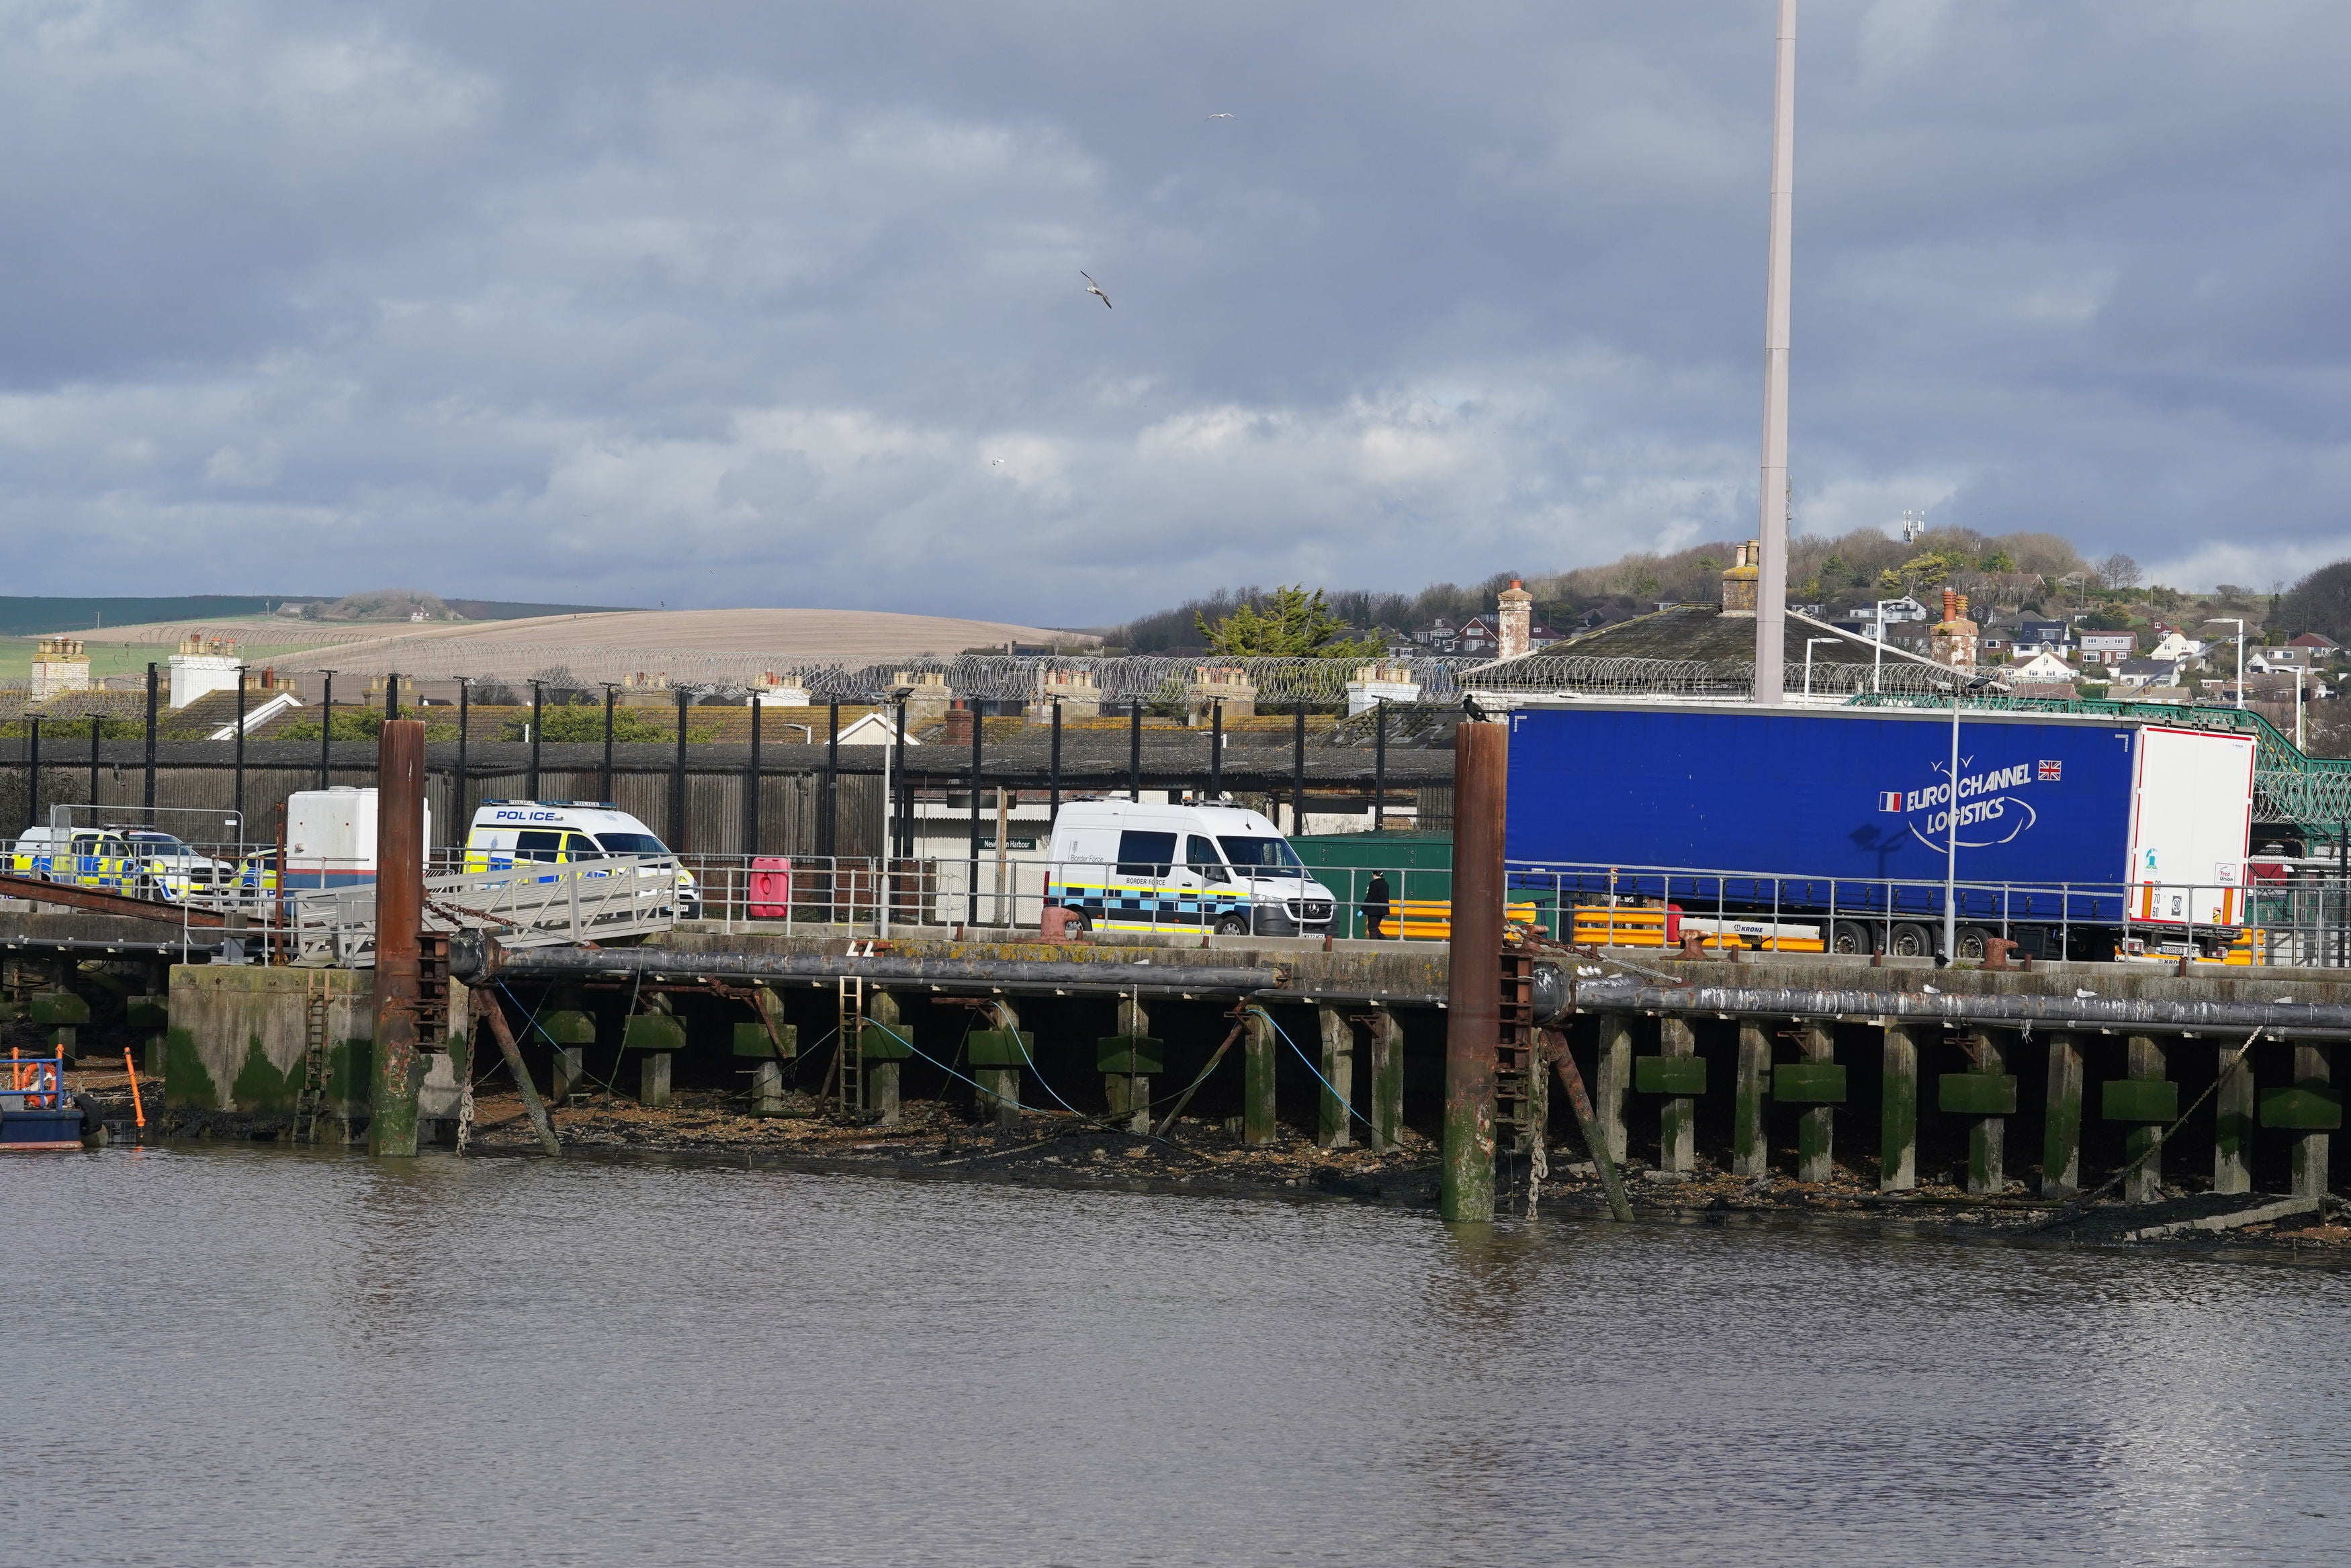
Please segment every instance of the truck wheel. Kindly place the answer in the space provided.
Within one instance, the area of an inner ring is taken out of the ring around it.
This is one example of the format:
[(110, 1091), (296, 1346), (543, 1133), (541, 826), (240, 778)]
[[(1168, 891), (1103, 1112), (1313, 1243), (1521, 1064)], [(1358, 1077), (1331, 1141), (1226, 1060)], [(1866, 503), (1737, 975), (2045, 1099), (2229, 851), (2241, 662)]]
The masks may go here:
[(1234, 914), (1222, 917), (1217, 921), (1216, 929), (1217, 934), (1229, 935), (1248, 935), (1249, 930), (1248, 919), (1240, 915)]
[(1871, 953), (1874, 950), (1870, 932), (1861, 922), (1839, 919), (1833, 924), (1830, 950), (1839, 954), (1860, 955)]
[(1890, 935), (1888, 951), (1893, 956), (1909, 958), (1932, 957), (1935, 950), (1934, 938), (1923, 925), (1906, 922), (1894, 925)]
[(1984, 959), (1988, 950), (1986, 945), (1992, 934), (1981, 927), (1966, 926), (1959, 929), (1955, 935), (1956, 957), (1972, 961)]

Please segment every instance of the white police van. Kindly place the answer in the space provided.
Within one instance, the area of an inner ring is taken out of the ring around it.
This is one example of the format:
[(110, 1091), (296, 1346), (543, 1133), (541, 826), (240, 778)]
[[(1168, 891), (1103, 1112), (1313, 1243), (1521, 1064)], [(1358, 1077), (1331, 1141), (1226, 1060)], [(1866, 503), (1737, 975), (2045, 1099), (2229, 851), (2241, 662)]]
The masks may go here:
[(1330, 889), (1312, 877), (1274, 824), (1254, 812), (1229, 805), (1159, 804), (1111, 799), (1067, 803), (1054, 820), (1045, 902), (1071, 910), (1089, 927), (1111, 930), (1176, 931), (1206, 928), (1226, 934), (1316, 936), (1328, 930), (1337, 901)]
[(638, 874), (647, 877), (674, 877), (679, 900), (678, 918), (689, 919), (700, 917), (698, 885), (668, 847), (643, 822), (609, 803), (491, 800), (478, 805), (465, 844), (465, 869), (469, 873), (500, 870), (536, 864), (567, 864), (590, 860), (634, 857), (649, 862)]

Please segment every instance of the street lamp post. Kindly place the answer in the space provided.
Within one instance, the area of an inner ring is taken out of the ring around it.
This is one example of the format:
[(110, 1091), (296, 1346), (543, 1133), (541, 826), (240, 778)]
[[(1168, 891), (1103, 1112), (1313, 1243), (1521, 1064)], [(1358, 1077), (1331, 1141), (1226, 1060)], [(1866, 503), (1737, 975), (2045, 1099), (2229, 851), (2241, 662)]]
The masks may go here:
[(2236, 645), (2236, 708), (2241, 711), (2245, 707), (2243, 681), (2244, 676), (2244, 620), (2237, 618), (2210, 618), (2208, 624), (2232, 624), (2236, 628), (2235, 641)]
[(1873, 640), (1876, 645), (1873, 659), (1873, 693), (1879, 691), (1882, 670), (1882, 652), (1885, 642), (1886, 608), (1890, 605), (1898, 605), (1905, 601), (1878, 599), (1875, 602)]
[(1812, 696), (1813, 649), (1819, 645), (1834, 645), (1844, 640), (1836, 638), (1813, 638), (1806, 640), (1805, 650), (1803, 695), (1807, 700)]
[(1956, 961), (1956, 827), (1959, 806), (1958, 784), (1960, 761), (1960, 681), (1955, 673), (1951, 687), (1951, 721), (1946, 819), (1946, 864), (1943, 956), (1947, 963)]

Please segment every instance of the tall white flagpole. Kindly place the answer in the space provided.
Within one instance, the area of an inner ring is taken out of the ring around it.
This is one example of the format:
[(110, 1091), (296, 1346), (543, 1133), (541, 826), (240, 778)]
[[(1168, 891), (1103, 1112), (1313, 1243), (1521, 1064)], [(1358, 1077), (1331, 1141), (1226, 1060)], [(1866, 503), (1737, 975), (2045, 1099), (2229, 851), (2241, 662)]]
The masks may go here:
[(1795, 58), (1797, 0), (1779, 0), (1767, 290), (1766, 357), (1759, 531), (1761, 556), (1757, 587), (1755, 701), (1776, 706), (1784, 701), (1784, 634), (1788, 542), (1788, 427)]

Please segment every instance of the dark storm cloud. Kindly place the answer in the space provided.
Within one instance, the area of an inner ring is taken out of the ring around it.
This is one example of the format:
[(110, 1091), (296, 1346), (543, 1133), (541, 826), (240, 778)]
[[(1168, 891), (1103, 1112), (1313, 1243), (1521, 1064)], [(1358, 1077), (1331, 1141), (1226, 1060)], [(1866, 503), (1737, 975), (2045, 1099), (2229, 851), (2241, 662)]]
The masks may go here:
[[(1468, 7), (1260, 4), (406, 6), (47, 5), (0, 7), (0, 213), (11, 264), (0, 316), (0, 504), (21, 593), (143, 576), (178, 587), (347, 589), (396, 580), (474, 594), (618, 602), (867, 604), (1092, 625), (1223, 582), (1297, 579), (1384, 587), (1561, 566), (1752, 525), (1771, 1)], [(1800, 527), (1882, 524), (1910, 506), (1988, 531), (2050, 527), (2188, 583), (2283, 577), (2345, 549), (2344, 99), (2335, 79), (2351, 16), (2329, 4), (2057, 0), (1810, 0), (1801, 60), (1794, 461)], [(1081, 266), (1105, 282), (1115, 310), (1083, 295)]]

